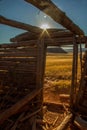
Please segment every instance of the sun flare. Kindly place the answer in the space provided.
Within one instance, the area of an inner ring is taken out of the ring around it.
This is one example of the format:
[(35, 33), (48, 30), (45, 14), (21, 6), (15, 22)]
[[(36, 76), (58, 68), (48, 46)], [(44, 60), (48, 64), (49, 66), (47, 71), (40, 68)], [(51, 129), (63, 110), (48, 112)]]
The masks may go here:
[(45, 30), (49, 28), (50, 28), (48, 24), (43, 24), (42, 23), (41, 28)]

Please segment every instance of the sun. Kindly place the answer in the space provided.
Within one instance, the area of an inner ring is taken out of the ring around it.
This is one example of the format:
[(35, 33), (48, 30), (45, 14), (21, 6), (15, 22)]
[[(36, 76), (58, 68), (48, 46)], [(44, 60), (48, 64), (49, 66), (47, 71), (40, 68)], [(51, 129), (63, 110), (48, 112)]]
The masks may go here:
[(50, 28), (48, 24), (43, 24), (42, 23), (41, 28), (45, 30), (49, 28)]

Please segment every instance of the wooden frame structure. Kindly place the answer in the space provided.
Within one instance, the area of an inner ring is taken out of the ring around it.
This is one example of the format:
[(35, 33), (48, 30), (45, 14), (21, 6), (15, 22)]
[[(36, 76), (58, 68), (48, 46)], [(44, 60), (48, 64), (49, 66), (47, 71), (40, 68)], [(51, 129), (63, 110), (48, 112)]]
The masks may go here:
[[(32, 88), (34, 88), (33, 89), (32, 93), (27, 94), (25, 91), (24, 95), (22, 95), (26, 97), (20, 97), (21, 94), (16, 95), (17, 97), (18, 95), (20, 100), (17, 104), (14, 100), (14, 104), (11, 100), (11, 103), (9, 107), (9, 102), (5, 107), (4, 105), (4, 109), (3, 113), (1, 108), (0, 112), (1, 110), (2, 114), (0, 116), (0, 124), (1, 124), (12, 116), (19, 112), (21, 109), (26, 112), (29, 107), (30, 107), (29, 101), (33, 101), (31, 103), (35, 106), (34, 102), (35, 100), (38, 102), (37, 105), (37, 110), (35, 110), (37, 113), (42, 111), (43, 99), (43, 91), (42, 93), (44, 74), (45, 65), (46, 51), (46, 47), (48, 46), (52, 46), (73, 45), (73, 62), (72, 75), (71, 96), (71, 103), (70, 108), (71, 106), (71, 112), (75, 107), (76, 104), (78, 109), (80, 108), (79, 101), (79, 94), (78, 96), (78, 100), (76, 103), (76, 98), (77, 70), (78, 50), (78, 44), (81, 43), (86, 43), (87, 39), (85, 35), (84, 37), (84, 32), (66, 16), (64, 12), (63, 12), (50, 1), (44, 0), (37, 0), (39, 1), (31, 0), (24, 0), (32, 4), (37, 7), (48, 15), (52, 17), (55, 21), (59, 23), (68, 29), (69, 30), (55, 29), (48, 29), (45, 31), (37, 27), (36, 27), (26, 24), (12, 20), (6, 18), (2, 16), (0, 16), (0, 22), (1, 24), (5, 24), (10, 26), (23, 29), (28, 31), (30, 31), (10, 39), (11, 42), (14, 42), (10, 44), (4, 44), (0, 45), (0, 81), (2, 86), (9, 86), (7, 93), (3, 94), (2, 98), (4, 98), (2, 100), (7, 102), (6, 96), (4, 95), (8, 95), (10, 88), (12, 94), (12, 91), (15, 96), (14, 90), (15, 91), (22, 88), (24, 92), (26, 89), (30, 92)], [(58, 127), (57, 130), (65, 129), (66, 125), (68, 124), (70, 119), (72, 118), (73, 114), (70, 114), (69, 117), (64, 120), (65, 124), (63, 127), (63, 125)], [(55, 12), (57, 13), (58, 17), (55, 17)], [(11, 99), (10, 94), (8, 100), (10, 100)], [(24, 76), (28, 78), (23, 79)], [(35, 96), (39, 94), (38, 98)], [(84, 78), (85, 76), (87, 74), (84, 74)], [(17, 86), (14, 88), (15, 84)], [(32, 86), (28, 88), (27, 89), (28, 86)], [(20, 81), (20, 77), (21, 75), (21, 79)], [(82, 109), (82, 113), (83, 115), (83, 111)], [(12, 84), (9, 83), (12, 82)], [(29, 70), (28, 72), (26, 71)], [(81, 84), (83, 83), (82, 81)]]

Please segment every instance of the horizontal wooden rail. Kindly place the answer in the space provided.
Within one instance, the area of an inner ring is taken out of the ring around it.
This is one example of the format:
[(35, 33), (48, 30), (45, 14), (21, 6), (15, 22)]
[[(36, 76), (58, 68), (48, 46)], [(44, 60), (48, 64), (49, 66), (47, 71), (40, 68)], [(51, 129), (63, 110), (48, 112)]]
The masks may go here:
[(1, 52), (0, 54), (0, 58), (3, 57), (20, 57), (18, 58), (23, 57), (36, 57), (37, 52), (15, 52), (17, 53), (13, 52), (12, 53), (10, 52)]
[(34, 57), (13, 57), (15, 58), (11, 57), (7, 58), (9, 57), (2, 57), (1, 59), (0, 57), (0, 61), (14, 61), (18, 62), (16, 61), (21, 62), (25, 62), (23, 61), (28, 62), (36, 62), (38, 60)]
[(31, 46), (36, 46), (37, 44), (37, 40), (29, 40), (31, 41), (26, 41), (25, 43), (25, 41), (13, 43), (7, 43), (9, 44), (5, 43), (1, 44), (0, 45), (1, 50), (3, 48), (18, 48), (16, 47), (21, 48), (19, 47), (23, 48), (27, 47), (27, 48)]

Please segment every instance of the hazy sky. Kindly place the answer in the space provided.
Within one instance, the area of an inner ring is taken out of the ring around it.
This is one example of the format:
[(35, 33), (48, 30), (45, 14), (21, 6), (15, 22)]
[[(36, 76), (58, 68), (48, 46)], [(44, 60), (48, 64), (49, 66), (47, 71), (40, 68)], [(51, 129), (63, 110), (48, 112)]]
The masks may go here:
[[(51, 27), (60, 28), (60, 25), (56, 23), (50, 18), (41, 12), (40, 10), (29, 4), (23, 0), (0, 0), (0, 15), (2, 15), (10, 19), (16, 20), (22, 22), (33, 25), (41, 27), (40, 26), (45, 23), (46, 23)], [(71, 19), (78, 25), (79, 25), (82, 30), (84, 30), (85, 34), (87, 34), (87, 0), (52, 0), (61, 10), (65, 12), (67, 16)], [(0, 24), (0, 43), (5, 43), (9, 42), (9, 39), (20, 33), (25, 32), (24, 30), (19, 29)]]

